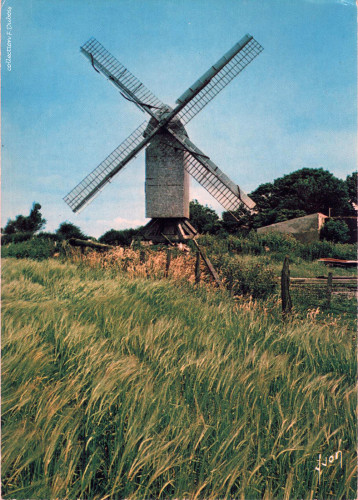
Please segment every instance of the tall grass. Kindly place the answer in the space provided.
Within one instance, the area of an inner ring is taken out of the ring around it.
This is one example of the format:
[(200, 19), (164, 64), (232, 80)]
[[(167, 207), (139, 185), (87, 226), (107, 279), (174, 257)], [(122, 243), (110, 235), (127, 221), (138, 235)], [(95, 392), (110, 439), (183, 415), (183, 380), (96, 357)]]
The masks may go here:
[[(2, 458), (3, 498), (229, 498), (257, 499), (288, 498), (355, 498), (356, 443), (355, 392), (356, 366), (353, 341), (345, 323), (335, 320), (317, 323), (314, 316), (304, 320), (295, 317), (283, 324), (277, 304), (270, 301), (234, 303), (227, 294), (204, 287), (194, 288), (179, 282), (130, 277), (123, 273), (114, 275), (111, 269), (67, 264), (53, 261), (39, 262), (7, 259), (3, 265)], [(336, 463), (323, 470), (320, 483), (315, 469), (319, 453), (326, 457), (339, 450), (344, 454), (342, 468)]]

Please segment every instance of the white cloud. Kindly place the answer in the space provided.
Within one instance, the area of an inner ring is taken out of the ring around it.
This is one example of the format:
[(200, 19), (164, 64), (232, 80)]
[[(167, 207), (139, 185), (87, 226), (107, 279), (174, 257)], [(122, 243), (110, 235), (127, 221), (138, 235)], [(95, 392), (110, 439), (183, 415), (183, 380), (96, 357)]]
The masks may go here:
[(85, 221), (80, 224), (81, 229), (86, 233), (97, 238), (104, 234), (106, 232), (112, 229), (119, 230), (133, 228), (146, 224), (148, 221), (148, 219), (132, 218), (134, 219), (127, 218), (117, 217), (113, 219), (98, 219), (94, 221)]
[(319, 5), (334, 4), (340, 4), (346, 6), (355, 6), (355, 0), (306, 0), (306, 2), (315, 4)]
[(118, 217), (110, 221), (100, 221), (102, 220), (96, 221), (100, 224), (112, 225), (111, 226), (111, 228), (116, 229), (123, 229), (136, 227), (141, 225), (145, 223), (147, 219), (139, 219), (141, 218), (134, 219), (130, 219), (119, 217)]

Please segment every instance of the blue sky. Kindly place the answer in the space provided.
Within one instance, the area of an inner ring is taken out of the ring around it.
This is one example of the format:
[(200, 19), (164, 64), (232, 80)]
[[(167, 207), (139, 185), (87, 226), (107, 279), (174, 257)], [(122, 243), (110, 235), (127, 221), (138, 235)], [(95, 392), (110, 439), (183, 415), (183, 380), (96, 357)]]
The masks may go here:
[[(205, 108), (186, 126), (189, 136), (227, 175), (247, 192), (264, 183), (303, 167), (324, 167), (342, 179), (355, 170), (357, 158), (356, 135), (356, 36), (357, 14), (354, 0), (90, 0), (2, 0), (2, 225), (18, 214), (28, 214), (34, 200), (41, 203), (43, 216), (48, 220), (46, 230), (53, 231), (65, 220), (73, 222), (88, 234), (97, 237), (112, 228), (134, 227), (145, 222), (144, 193), (144, 152), (138, 155), (80, 215), (73, 214), (62, 198), (134, 130), (146, 117), (133, 104), (123, 99), (114, 87), (92, 69), (88, 61), (80, 54), (79, 47), (93, 35), (161, 100), (172, 106), (181, 94), (246, 33), (252, 34), (265, 50)], [(221, 211), (220, 205), (192, 179), (190, 197)], [(6, 15), (11, 6), (12, 35), (11, 40), (11, 72), (6, 67)]]

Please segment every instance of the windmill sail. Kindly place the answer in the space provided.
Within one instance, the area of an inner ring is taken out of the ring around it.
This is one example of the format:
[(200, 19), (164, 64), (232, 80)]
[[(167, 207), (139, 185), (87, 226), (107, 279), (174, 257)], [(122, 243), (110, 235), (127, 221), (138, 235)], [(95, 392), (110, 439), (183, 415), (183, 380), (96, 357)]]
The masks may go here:
[(95, 69), (103, 74), (125, 95), (125, 97), (132, 101), (143, 111), (147, 111), (150, 115), (155, 116), (155, 109), (160, 108), (165, 105), (149, 90), (133, 75), (92, 36), (81, 48), (81, 52), (88, 58)]
[(184, 126), (187, 123), (200, 111), (257, 56), (259, 55), (263, 48), (251, 35), (247, 35), (235, 45), (197, 81), (180, 97), (176, 101), (178, 105), (174, 112), (179, 108), (178, 116)]
[(237, 209), (243, 204), (250, 210), (254, 209), (255, 203), (248, 195), (225, 174), (198, 148), (192, 142), (188, 137), (181, 138), (171, 130), (170, 132), (185, 149), (185, 167), (195, 180), (201, 184), (226, 210), (233, 211)]
[(148, 123), (144, 122), (85, 178), (69, 193), (64, 197), (64, 201), (69, 205), (73, 212), (77, 212), (81, 210), (91, 202), (96, 197), (106, 184), (110, 182), (119, 171), (147, 144), (152, 139), (148, 132)]
[[(100, 44), (96, 39), (92, 38), (81, 47), (81, 51), (90, 61), (95, 70), (105, 76), (119, 89), (123, 96), (136, 104), (141, 110), (149, 113), (152, 117), (149, 123), (144, 122), (121, 144), (68, 194), (63, 198), (74, 212), (80, 211), (96, 197), (106, 184), (110, 182), (127, 163), (148, 144), (159, 131), (170, 134), (184, 151), (184, 167), (226, 210), (236, 210), (242, 203), (252, 210), (256, 204), (186, 137), (177, 135), (175, 125), (175, 115), (184, 125), (192, 118), (209, 102), (264, 49), (251, 35), (246, 35), (177, 100), (177, 105), (174, 110), (165, 105), (153, 94)], [(165, 147), (165, 140), (161, 146)]]

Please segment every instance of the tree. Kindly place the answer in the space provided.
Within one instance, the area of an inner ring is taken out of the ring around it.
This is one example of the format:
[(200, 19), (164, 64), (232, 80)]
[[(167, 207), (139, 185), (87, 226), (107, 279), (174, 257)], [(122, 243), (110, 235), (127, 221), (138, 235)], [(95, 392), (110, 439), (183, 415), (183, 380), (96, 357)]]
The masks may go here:
[(134, 229), (130, 229), (118, 230), (112, 229), (103, 234), (98, 240), (100, 243), (117, 246), (129, 246), (131, 243), (134, 236), (139, 232), (141, 228)]
[(88, 239), (88, 236), (84, 235), (79, 227), (75, 225), (72, 223), (66, 221), (61, 223), (59, 227), (55, 232), (62, 240), (67, 240), (71, 238), (75, 238), (84, 240)]
[(337, 243), (345, 243), (349, 242), (350, 238), (350, 231), (347, 224), (343, 220), (338, 220), (328, 219), (321, 230), (320, 235), (321, 239), (325, 239), (332, 242)]
[(190, 222), (195, 228), (199, 233), (209, 233), (213, 234), (217, 233), (220, 229), (220, 224), (219, 217), (215, 211), (207, 206), (202, 205), (196, 200), (190, 201)]
[(253, 215), (246, 207), (242, 205), (241, 207), (236, 210), (232, 211), (226, 211), (222, 213), (222, 220), (221, 224), (223, 229), (230, 234), (234, 234), (240, 232), (248, 232), (252, 229), (254, 220)]
[(346, 182), (337, 178), (329, 172), (321, 168), (314, 169), (304, 168), (275, 180), (273, 183), (267, 183), (259, 186), (250, 196), (256, 203), (258, 212), (256, 219), (256, 227), (270, 224), (293, 218), (318, 212), (328, 215), (330, 207), (335, 216), (351, 213), (352, 207), (349, 201), (349, 196)]
[(40, 212), (41, 206), (39, 203), (34, 202), (31, 210), (29, 216), (17, 215), (14, 220), (9, 219), (3, 231), (7, 235), (13, 235), (17, 233), (27, 233), (31, 235), (35, 233), (45, 226), (46, 220), (42, 216)]
[(353, 172), (352, 174), (347, 176), (346, 181), (347, 188), (349, 197), (351, 203), (358, 204), (357, 195), (357, 172)]
[(288, 220), (305, 216), (307, 213), (303, 210), (298, 210), (286, 209), (284, 208), (279, 210), (275, 209), (258, 210), (258, 211), (253, 217), (253, 227), (257, 228), (275, 223), (282, 222)]

